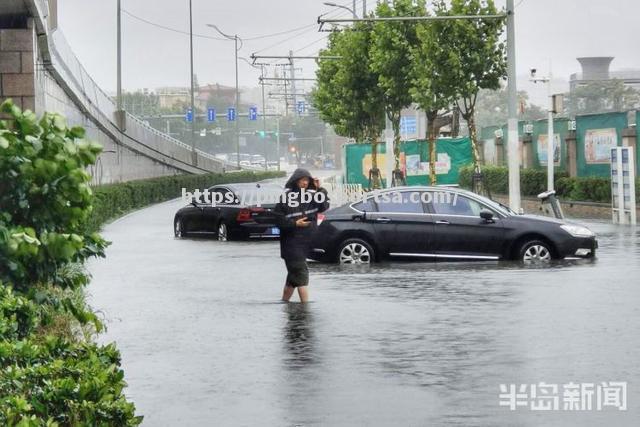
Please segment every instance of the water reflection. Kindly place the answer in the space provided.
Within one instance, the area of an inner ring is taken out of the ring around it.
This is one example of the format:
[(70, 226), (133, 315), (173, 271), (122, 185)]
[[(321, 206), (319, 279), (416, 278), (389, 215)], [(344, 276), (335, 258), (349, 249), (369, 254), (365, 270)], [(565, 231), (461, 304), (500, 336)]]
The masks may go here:
[(313, 326), (313, 316), (310, 309), (310, 304), (296, 303), (285, 304), (286, 323), (284, 328), (285, 360), (286, 367), (294, 369), (301, 369), (316, 362), (316, 358), (314, 349), (315, 345)]

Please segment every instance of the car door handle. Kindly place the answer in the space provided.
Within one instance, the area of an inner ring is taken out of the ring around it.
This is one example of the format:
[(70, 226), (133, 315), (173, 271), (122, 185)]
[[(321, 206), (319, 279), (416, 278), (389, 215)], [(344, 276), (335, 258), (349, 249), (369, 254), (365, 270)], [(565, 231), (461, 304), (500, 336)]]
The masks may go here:
[(390, 218), (382, 217), (376, 219), (376, 222), (383, 223), (387, 223), (391, 222), (391, 220)]
[(438, 220), (434, 223), (444, 225), (449, 225), (450, 223), (449, 221), (445, 220)]

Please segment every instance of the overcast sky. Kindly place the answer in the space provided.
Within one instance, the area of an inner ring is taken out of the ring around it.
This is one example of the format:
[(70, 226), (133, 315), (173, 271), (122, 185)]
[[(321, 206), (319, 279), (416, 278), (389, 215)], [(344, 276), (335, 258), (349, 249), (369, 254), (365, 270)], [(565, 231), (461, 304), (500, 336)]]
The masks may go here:
[[(640, 59), (635, 34), (640, 16), (640, 2), (636, 0), (617, 0), (610, 2), (595, 0), (516, 0), (517, 65), (519, 74), (525, 75), (533, 66), (545, 73), (551, 61), (554, 77), (568, 78), (571, 73), (580, 71), (576, 56), (615, 56), (611, 69), (640, 68)], [(260, 50), (262, 54), (283, 55), (292, 49), (296, 54), (313, 55), (324, 46), (327, 33), (319, 33), (315, 23), (318, 15), (329, 12), (332, 17), (349, 17), (349, 12), (322, 5), (324, 0), (193, 0), (194, 18), (194, 33), (208, 36), (221, 37), (205, 24), (217, 24), (222, 31), (247, 39), (307, 26), (298, 31), (275, 37), (246, 41), (239, 55), (247, 57)], [(124, 62), (123, 69), (124, 88), (128, 90), (166, 86), (186, 86), (189, 82), (189, 37), (148, 24), (125, 13), (123, 17)], [(114, 91), (116, 70), (116, 0), (64, 0), (59, 2), (59, 24), (76, 54), (91, 75), (107, 91)], [(195, 71), (201, 84), (218, 82), (230, 86), (234, 84), (233, 42), (214, 40), (195, 37)], [(130, 14), (159, 25), (182, 31), (189, 31), (188, 0), (122, 0), (123, 8)], [(258, 72), (240, 61), (240, 86), (257, 86)], [(299, 61), (304, 77), (313, 77), (313, 61)], [(351, 6), (352, 1), (334, 0), (340, 4)], [(368, 0), (368, 9), (375, 7), (375, 0)], [(361, 13), (362, 1), (357, 1), (357, 10)], [(497, 5), (503, 7), (506, 0), (498, 0)]]

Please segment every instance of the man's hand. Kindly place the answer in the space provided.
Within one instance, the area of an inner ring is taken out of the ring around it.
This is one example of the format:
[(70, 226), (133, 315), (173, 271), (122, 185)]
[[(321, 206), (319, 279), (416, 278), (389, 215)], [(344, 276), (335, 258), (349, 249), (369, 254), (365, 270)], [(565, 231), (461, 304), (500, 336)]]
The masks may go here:
[(303, 217), (299, 219), (298, 219), (295, 224), (296, 224), (296, 227), (307, 227), (311, 224), (310, 223), (307, 218), (308, 217)]

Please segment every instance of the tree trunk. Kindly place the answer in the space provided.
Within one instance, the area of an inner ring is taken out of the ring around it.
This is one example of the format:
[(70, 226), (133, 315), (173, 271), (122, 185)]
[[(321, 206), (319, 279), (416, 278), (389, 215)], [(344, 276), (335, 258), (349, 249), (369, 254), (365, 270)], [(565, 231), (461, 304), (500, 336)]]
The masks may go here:
[(438, 114), (437, 110), (435, 111), (430, 111), (426, 112), (427, 119), (428, 125), (428, 138), (429, 160), (429, 170), (430, 184), (434, 186), (437, 182), (436, 169), (436, 161), (437, 157), (436, 142), (436, 124), (435, 122)]
[(400, 127), (401, 112), (399, 111), (393, 114), (392, 125), (394, 133), (394, 147), (395, 167), (393, 173), (392, 179), (392, 183), (394, 186), (401, 185), (406, 185), (406, 178), (400, 168), (400, 146), (401, 142)]
[(375, 135), (370, 139), (371, 146), (372, 166), (369, 172), (369, 185), (371, 189), (380, 189), (380, 171), (378, 167), (378, 156), (377, 158), (379, 141)]
[(480, 159), (477, 140), (477, 129), (476, 127), (474, 109), (469, 111), (465, 112), (463, 117), (467, 121), (469, 129), (469, 133), (472, 147), (473, 163), (474, 169), (477, 173), (481, 173), (480, 163)]

